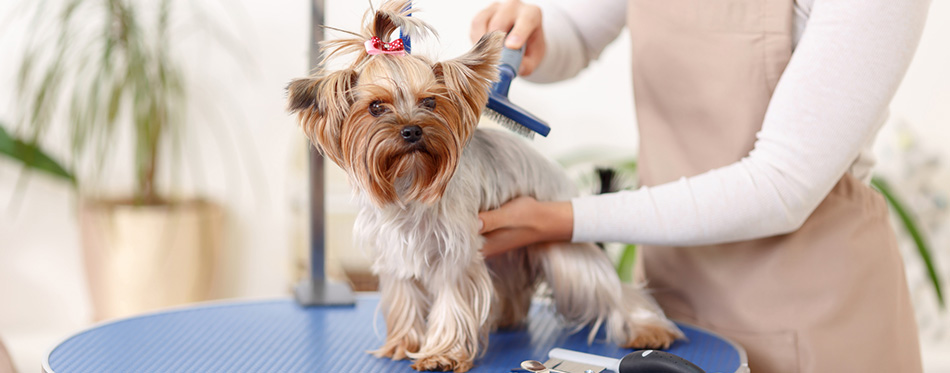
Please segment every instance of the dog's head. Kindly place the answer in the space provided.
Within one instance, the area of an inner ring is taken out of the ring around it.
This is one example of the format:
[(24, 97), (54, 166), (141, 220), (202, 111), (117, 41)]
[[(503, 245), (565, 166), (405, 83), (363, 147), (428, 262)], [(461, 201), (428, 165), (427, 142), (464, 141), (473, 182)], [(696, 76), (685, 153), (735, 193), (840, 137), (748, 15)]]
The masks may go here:
[(370, 14), (371, 21), (364, 25), (362, 34), (352, 34), (357, 37), (329, 42), (324, 47), (330, 56), (344, 52), (356, 52), (356, 60), (349, 67), (336, 71), (319, 71), (313, 76), (293, 81), (288, 87), (289, 111), (297, 113), (299, 123), (313, 144), (326, 156), (346, 171), (354, 185), (377, 206), (414, 201), (432, 203), (440, 199), (457, 167), (462, 150), (472, 135), (487, 99), (491, 82), (497, 79), (497, 67), (503, 35), (495, 32), (482, 37), (469, 52), (455, 59), (434, 63), (423, 57), (398, 52), (400, 41), (387, 42), (398, 27), (404, 32), (432, 30), (417, 18), (411, 17), (405, 1), (389, 1)]

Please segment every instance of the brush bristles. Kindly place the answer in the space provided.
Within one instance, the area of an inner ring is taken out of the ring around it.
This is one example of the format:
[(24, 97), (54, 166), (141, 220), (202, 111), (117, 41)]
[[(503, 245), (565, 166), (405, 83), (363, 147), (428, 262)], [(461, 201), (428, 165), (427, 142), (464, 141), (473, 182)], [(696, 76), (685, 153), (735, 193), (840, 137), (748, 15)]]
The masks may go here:
[(494, 122), (510, 130), (515, 133), (531, 140), (535, 135), (534, 131), (503, 115), (494, 110), (487, 108), (483, 108), (483, 115), (487, 117)]

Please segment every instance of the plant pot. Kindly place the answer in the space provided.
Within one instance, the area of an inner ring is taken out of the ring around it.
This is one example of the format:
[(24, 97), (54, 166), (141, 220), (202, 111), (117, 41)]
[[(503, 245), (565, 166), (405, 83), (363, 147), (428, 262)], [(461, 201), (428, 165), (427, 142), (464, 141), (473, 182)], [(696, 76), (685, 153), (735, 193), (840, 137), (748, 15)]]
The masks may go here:
[(224, 214), (221, 207), (198, 199), (167, 204), (136, 206), (124, 201), (85, 201), (80, 208), (80, 223), (86, 274), (92, 301), (94, 317), (97, 321), (136, 314), (151, 310), (209, 299), (211, 284), (223, 239)]

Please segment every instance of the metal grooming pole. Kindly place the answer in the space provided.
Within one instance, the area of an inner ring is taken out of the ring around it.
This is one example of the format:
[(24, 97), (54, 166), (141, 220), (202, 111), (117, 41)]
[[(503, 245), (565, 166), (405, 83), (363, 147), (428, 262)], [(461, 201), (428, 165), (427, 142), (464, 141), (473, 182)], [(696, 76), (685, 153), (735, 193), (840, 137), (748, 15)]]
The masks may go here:
[[(295, 288), (295, 298), (298, 304), (305, 306), (330, 305), (352, 305), (356, 302), (354, 295), (348, 283), (333, 282), (326, 278), (325, 263), (325, 216), (324, 159), (317, 151), (311, 151), (309, 164), (310, 202), (310, 278), (302, 280)], [(325, 0), (312, 0), (311, 5), (311, 49), (309, 59), (309, 64), (312, 69), (318, 66), (321, 60), (321, 52), (317, 44), (324, 39), (323, 30), (319, 26), (324, 23)]]

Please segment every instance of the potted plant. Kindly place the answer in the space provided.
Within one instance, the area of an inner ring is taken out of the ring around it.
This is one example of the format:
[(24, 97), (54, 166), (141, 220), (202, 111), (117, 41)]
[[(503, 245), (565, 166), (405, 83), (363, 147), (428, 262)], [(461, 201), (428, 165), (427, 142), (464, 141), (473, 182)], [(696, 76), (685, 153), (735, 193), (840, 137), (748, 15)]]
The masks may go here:
[[(223, 211), (216, 205), (200, 198), (180, 198), (163, 193), (158, 174), (166, 162), (176, 158), (180, 145), (186, 96), (183, 73), (171, 50), (172, 0), (62, 0), (53, 2), (42, 1), (31, 4), (32, 26), (18, 74), (19, 122), (24, 144), (35, 144), (62, 132), (68, 140), (68, 156), (79, 197), (79, 220), (86, 271), (96, 320), (113, 318), (160, 307), (207, 299), (215, 255), (222, 242)], [(110, 194), (102, 189), (103, 168), (124, 166), (132, 168), (133, 187), (125, 194)], [(115, 145), (131, 137), (131, 151)]]

